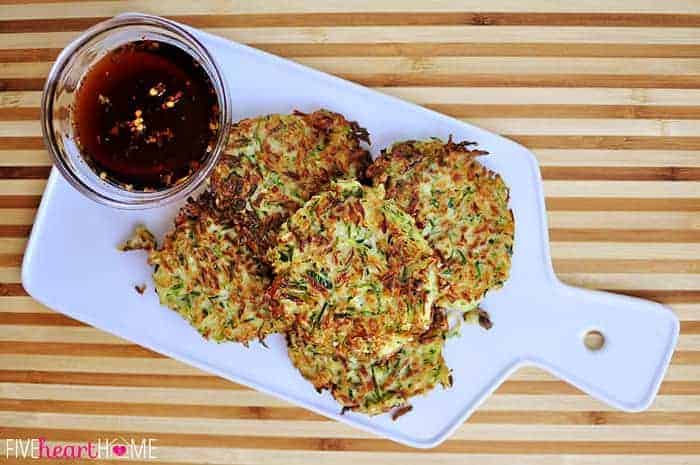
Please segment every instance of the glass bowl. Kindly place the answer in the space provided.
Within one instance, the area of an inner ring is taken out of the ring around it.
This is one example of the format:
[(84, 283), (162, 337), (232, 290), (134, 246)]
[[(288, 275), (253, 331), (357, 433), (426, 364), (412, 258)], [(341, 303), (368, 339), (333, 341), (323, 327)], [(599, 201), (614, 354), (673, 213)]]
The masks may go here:
[[(90, 199), (112, 207), (127, 209), (139, 209), (156, 207), (185, 198), (202, 184), (211, 172), (225, 147), (231, 124), (230, 118), (231, 110), (230, 95), (223, 74), (214, 59), (201, 42), (186, 28), (162, 18), (144, 14), (126, 13), (95, 25), (73, 41), (60, 53), (48, 76), (42, 97), (41, 110), (42, 133), (54, 164), (69, 183)], [(213, 149), (205, 155), (199, 168), (189, 176), (173, 185), (160, 190), (129, 190), (116, 182), (101, 178), (84, 157), (76, 142), (73, 117), (73, 110), (77, 91), (83, 78), (94, 64), (111, 51), (127, 43), (144, 40), (155, 40), (176, 46), (187, 53), (200, 64), (207, 74), (215, 91), (219, 109), (218, 126)]]

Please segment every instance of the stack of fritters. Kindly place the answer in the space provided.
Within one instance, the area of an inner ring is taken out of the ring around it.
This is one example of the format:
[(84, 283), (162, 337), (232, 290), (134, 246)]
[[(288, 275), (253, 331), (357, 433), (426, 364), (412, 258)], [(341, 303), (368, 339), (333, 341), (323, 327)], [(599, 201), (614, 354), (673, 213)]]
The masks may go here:
[(367, 139), (367, 133), (355, 123), (347, 121), (342, 115), (325, 110), (320, 110), (310, 114), (272, 115), (239, 121), (230, 133), (228, 150), (215, 168), (208, 190), (196, 200), (190, 199), (176, 218), (174, 229), (167, 234), (162, 247), (151, 251), (149, 260), (156, 268), (154, 280), (161, 303), (179, 312), (205, 337), (217, 341), (233, 341), (245, 343), (285, 329), (284, 321), (271, 316), (269, 302), (263, 297), (272, 277), (263, 259), (281, 224), (309, 198), (326, 187), (331, 180), (343, 177), (355, 178), (363, 173), (370, 160), (368, 152), (360, 147), (360, 142)]
[(208, 191), (182, 209), (160, 249), (155, 248), (153, 238), (142, 229), (126, 248), (151, 248), (150, 261), (155, 266), (154, 279), (161, 302), (179, 312), (210, 340), (247, 342), (275, 332), (286, 332), (290, 360), (317, 390), (328, 389), (345, 408), (374, 415), (391, 410), (404, 414), (411, 396), (429, 391), (438, 384), (448, 388), (453, 380), (441, 353), (448, 330), (446, 309), (474, 310), (489, 289), (499, 288), (508, 277), (514, 230), (513, 214), (508, 208), (508, 189), (499, 176), (480, 165), (474, 157), (486, 153), (469, 149), (469, 144), (435, 139), (397, 143), (382, 152), (381, 157), (370, 165), (370, 157), (359, 143), (369, 140), (366, 131), (338, 114), (322, 110), (310, 114), (272, 115), (241, 121), (234, 126), (227, 151), (214, 170)]

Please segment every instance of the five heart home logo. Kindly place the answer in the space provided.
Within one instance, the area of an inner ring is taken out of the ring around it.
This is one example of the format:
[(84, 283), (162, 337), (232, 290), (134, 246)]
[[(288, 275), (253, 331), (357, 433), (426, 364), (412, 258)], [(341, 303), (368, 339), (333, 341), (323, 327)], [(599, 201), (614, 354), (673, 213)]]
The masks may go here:
[(156, 452), (155, 439), (149, 438), (142, 439), (126, 438), (102, 438), (80, 443), (71, 443), (64, 441), (50, 441), (45, 438), (6, 438), (4, 444), (0, 443), (0, 446), (4, 445), (5, 458), (28, 459), (26, 458), (41, 459), (75, 460), (86, 459), (114, 459), (147, 460), (157, 459)]

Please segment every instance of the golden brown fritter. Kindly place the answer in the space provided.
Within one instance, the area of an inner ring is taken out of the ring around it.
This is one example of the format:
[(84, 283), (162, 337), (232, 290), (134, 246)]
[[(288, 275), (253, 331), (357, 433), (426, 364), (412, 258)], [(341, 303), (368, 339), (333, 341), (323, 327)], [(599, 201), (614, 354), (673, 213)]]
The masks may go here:
[(346, 409), (373, 415), (396, 409), (399, 415), (407, 411), (409, 399), (414, 396), (427, 393), (439, 384), (446, 388), (451, 386), (452, 382), (450, 372), (443, 358), (442, 353), (447, 324), (444, 313), (439, 310), (434, 313), (434, 320), (429, 330), (417, 340), (404, 345), (388, 359), (364, 362), (325, 354), (292, 330), (287, 335), (289, 356), (292, 362), (306, 379), (310, 381), (318, 391), (325, 389), (329, 390), (335, 399)]
[(210, 187), (215, 197), (217, 207), (228, 214), (234, 221), (247, 245), (257, 256), (263, 257), (273, 242), (279, 226), (311, 197), (325, 188), (331, 180), (342, 178), (356, 178), (363, 175), (370, 160), (368, 152), (359, 146), (362, 141), (368, 141), (367, 132), (356, 123), (347, 121), (342, 115), (325, 110), (319, 110), (309, 114), (297, 112), (290, 115), (275, 114), (239, 121), (233, 128), (229, 138), (228, 148), (216, 167), (210, 181)]
[(330, 190), (313, 197), (284, 224), (278, 236), (276, 245), (268, 254), (276, 275), (269, 293), (275, 314), (286, 321), (288, 326), (294, 325), (298, 335), (308, 341), (319, 353), (361, 360), (375, 360), (388, 357), (407, 343), (415, 340), (430, 327), (436, 291), (436, 259), (411, 218), (391, 201), (385, 201), (383, 190), (364, 187), (355, 181), (339, 181), (331, 184)]
[(196, 201), (190, 199), (176, 217), (174, 229), (167, 234), (161, 248), (152, 250), (149, 255), (149, 263), (155, 266), (153, 277), (161, 303), (180, 313), (206, 338), (216, 341), (233, 341), (245, 343), (257, 339), (263, 340), (267, 334), (282, 330), (262, 298), (271, 280), (268, 268), (257, 260), (250, 251), (239, 239), (236, 230), (222, 220), (213, 207), (213, 201), (205, 194)]
[(443, 142), (437, 138), (421, 141), (406, 141), (392, 145), (368, 168), (367, 175), (375, 184), (385, 186), (387, 195), (414, 218), (423, 235), (440, 256), (439, 289), (438, 306), (472, 311), (488, 290), (500, 288), (508, 277), (513, 246), (514, 222), (512, 211), (508, 208), (509, 190), (499, 175), (485, 168), (474, 158), (487, 152), (468, 149), (469, 143)]

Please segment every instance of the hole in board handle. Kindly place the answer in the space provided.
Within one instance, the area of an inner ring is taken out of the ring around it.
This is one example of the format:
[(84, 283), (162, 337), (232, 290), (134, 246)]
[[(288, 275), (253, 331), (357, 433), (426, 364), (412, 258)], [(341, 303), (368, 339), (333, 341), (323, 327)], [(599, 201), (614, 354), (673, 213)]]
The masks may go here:
[(596, 330), (590, 330), (584, 335), (583, 342), (586, 348), (593, 352), (601, 350), (605, 344), (605, 337), (600, 331)]

